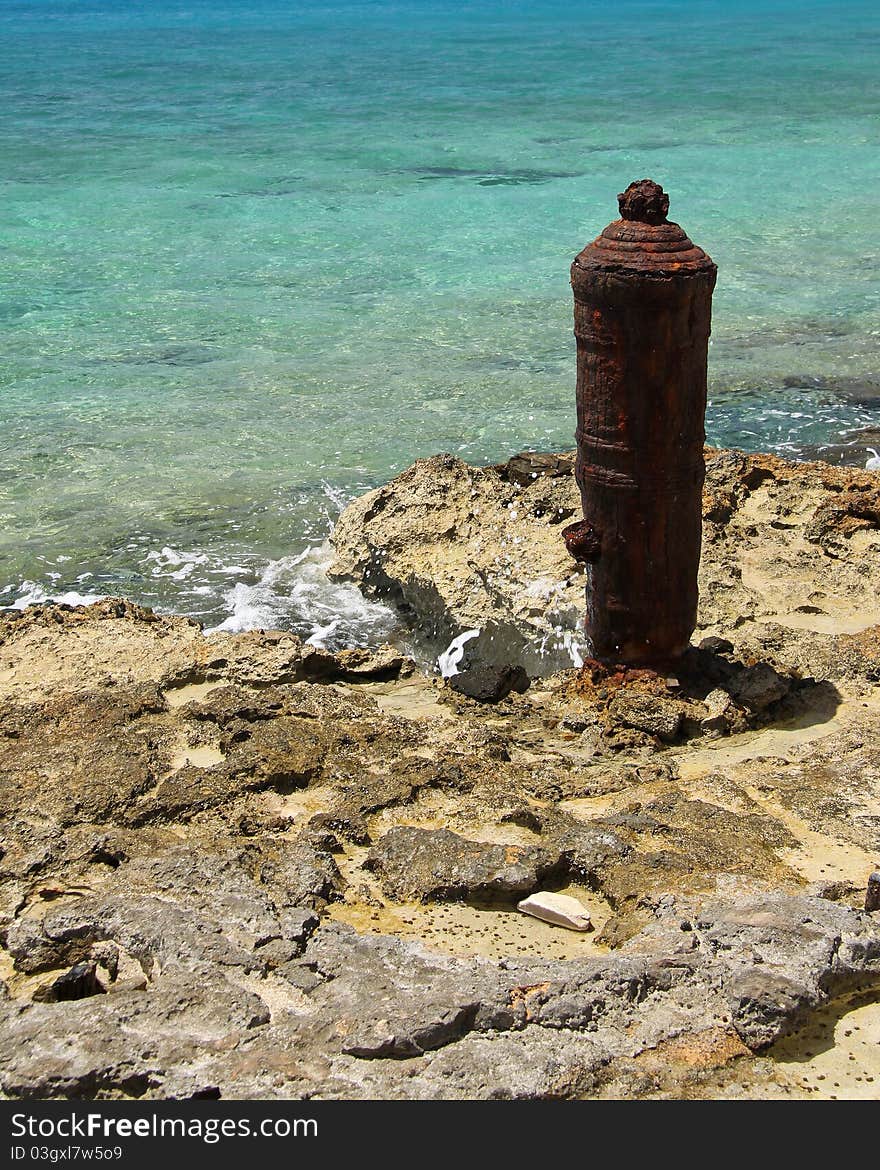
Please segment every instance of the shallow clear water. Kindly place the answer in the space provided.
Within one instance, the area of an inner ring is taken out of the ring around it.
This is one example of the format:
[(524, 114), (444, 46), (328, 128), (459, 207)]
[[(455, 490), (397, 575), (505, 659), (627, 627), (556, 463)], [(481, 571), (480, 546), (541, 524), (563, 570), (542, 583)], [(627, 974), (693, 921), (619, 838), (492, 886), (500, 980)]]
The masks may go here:
[(479, 463), (523, 449), (572, 446), (574, 365), (568, 269), (572, 256), (616, 214), (616, 192), (647, 174), (671, 191), (671, 214), (718, 263), (707, 431), (714, 442), (800, 453), (840, 440), (863, 462), (859, 428), (880, 426), (880, 274), (876, 198), (880, 100), (880, 25), (875, 2), (645, 2), (381, 0), (327, 4), (264, 0), (6, 0), (0, 9), (0, 330), (0, 602), (62, 592), (120, 593), (215, 624), (285, 624), (333, 643), (383, 633), (387, 615), (359, 610), (356, 596), (327, 593), (319, 547), (341, 502), (422, 456), (447, 449)]

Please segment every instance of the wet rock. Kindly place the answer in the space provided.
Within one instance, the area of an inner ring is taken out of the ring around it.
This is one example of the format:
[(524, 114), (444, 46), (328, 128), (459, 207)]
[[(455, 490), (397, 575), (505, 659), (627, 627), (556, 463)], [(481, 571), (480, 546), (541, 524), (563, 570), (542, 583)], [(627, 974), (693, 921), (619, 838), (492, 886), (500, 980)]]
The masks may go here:
[(506, 666), (477, 665), (468, 668), (450, 678), (448, 684), (454, 691), (481, 702), (492, 703), (500, 701), (512, 691), (522, 693), (527, 690), (530, 684), (529, 678), (522, 666)]
[[(559, 524), (579, 511), (579, 496), (572, 474), (526, 476), (526, 487), (489, 468), (472, 468), (452, 456), (443, 455), (419, 462), (389, 483), (346, 507), (332, 535), (336, 556), (330, 575), (354, 581), (367, 593), (388, 599), (442, 651), (456, 634), (495, 622), (526, 643), (523, 656), (508, 652), (496, 665), (519, 663), (531, 677), (573, 662), (562, 635), (576, 642), (581, 639), (582, 575), (571, 563), (559, 534)], [(544, 653), (532, 643), (545, 642)]]
[(518, 484), (523, 487), (529, 487), (538, 479), (544, 477), (554, 478), (573, 475), (576, 456), (576, 452), (564, 454), (525, 451), (513, 456), (504, 463), (492, 467), (502, 479)]
[(371, 851), (366, 865), (379, 875), (384, 889), (392, 896), (401, 900), (412, 898), (509, 897), (532, 892), (541, 880), (559, 867), (560, 857), (537, 848), (514, 845), (499, 845), (469, 840), (445, 829), (429, 830), (400, 825), (387, 833)]
[[(468, 631), (458, 636), (438, 659), (438, 664), (450, 685), (467, 675), (472, 677), (472, 688), (482, 678), (489, 687), (496, 686), (499, 699), (511, 689), (525, 690), (528, 686), (528, 678), (521, 664), (522, 657), (528, 652), (527, 640), (512, 622), (493, 618), (481, 628)], [(509, 678), (512, 684), (503, 691), (503, 685)], [(497, 675), (497, 684), (492, 681)]]

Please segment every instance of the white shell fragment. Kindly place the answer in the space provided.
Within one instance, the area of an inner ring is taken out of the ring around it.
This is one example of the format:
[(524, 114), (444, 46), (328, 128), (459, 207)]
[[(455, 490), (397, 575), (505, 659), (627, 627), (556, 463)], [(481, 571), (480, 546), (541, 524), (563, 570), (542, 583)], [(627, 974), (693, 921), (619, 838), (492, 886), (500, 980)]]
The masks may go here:
[(552, 924), (583, 932), (591, 929), (591, 922), (589, 914), (581, 902), (572, 896), (549, 892), (540, 891), (519, 902), (517, 907), (520, 911)]

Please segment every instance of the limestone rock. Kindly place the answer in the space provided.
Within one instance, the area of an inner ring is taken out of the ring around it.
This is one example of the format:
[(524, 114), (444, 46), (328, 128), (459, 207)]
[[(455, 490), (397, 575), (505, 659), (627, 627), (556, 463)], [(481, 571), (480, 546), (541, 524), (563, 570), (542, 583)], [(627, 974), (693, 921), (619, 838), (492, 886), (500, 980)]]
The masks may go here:
[(609, 706), (609, 716), (612, 721), (655, 735), (666, 742), (673, 742), (678, 735), (687, 711), (687, 706), (679, 701), (649, 694), (629, 693), (622, 691), (613, 698)]
[(736, 705), (728, 692), (717, 687), (705, 696), (704, 703), (706, 714), (699, 725), (702, 733), (711, 737), (720, 737), (738, 730), (744, 730), (746, 726), (744, 715)]
[(498, 845), (469, 840), (445, 829), (429, 830), (408, 826), (400, 826), (391, 830), (370, 852), (368, 866), (379, 874), (384, 888), (396, 898), (510, 897), (532, 891), (543, 877), (559, 868), (560, 858), (541, 849), (511, 845)]
[[(205, 637), (194, 624), (114, 600), (80, 608), (46, 605), (0, 618), (0, 1030), (0, 1094), (7, 1098), (450, 1099), (805, 1095), (762, 1052), (854, 988), (880, 989), (880, 919), (863, 909), (866, 878), (878, 866), (880, 610), (876, 575), (864, 572), (879, 545), (864, 473), (735, 453), (708, 453), (699, 640), (675, 677), (608, 670), (535, 671), (531, 687), (496, 704), (475, 702), (414, 671), (397, 651), (316, 652), (282, 630)], [(506, 469), (469, 469), (455, 460), (431, 460), (372, 497), (362, 550), (421, 614), (440, 615), (445, 641), (460, 627), (492, 632), (474, 665), (514, 666), (558, 624), (576, 636), (584, 610), (578, 567), (552, 603), (535, 567), (555, 583), (558, 531), (577, 495), (565, 461), (518, 459)], [(517, 899), (576, 878), (590, 887), (597, 935), (528, 929), (513, 908)], [(459, 899), (460, 905), (398, 905), (400, 900)], [(354, 556), (362, 534), (356, 524), (342, 544)], [(519, 928), (517, 944), (503, 941), (511, 919)]]
[(494, 665), (520, 665), (530, 677), (574, 662), (567, 645), (579, 645), (583, 603), (583, 571), (570, 560), (561, 537), (561, 524), (580, 509), (579, 494), (568, 464), (560, 463), (558, 473), (548, 476), (539, 471), (523, 485), (491, 468), (474, 468), (447, 454), (418, 462), (388, 484), (351, 503), (339, 518), (332, 538), (336, 555), (330, 575), (354, 581), (367, 594), (385, 597), (413, 615), (422, 633), (435, 641), (435, 653), (445, 648), (453, 637), (469, 629), (484, 629), (489, 623), (512, 644), (521, 643), (521, 657)]
[[(409, 625), (434, 639), (434, 652), (444, 649), (453, 636), (494, 621), (524, 640), (520, 662), (533, 679), (585, 657), (582, 637), (584, 573), (564, 552), (560, 526), (581, 512), (569, 456), (523, 455), (493, 468), (472, 468), (447, 455), (421, 460), (386, 485), (353, 502), (342, 514), (333, 537), (337, 557), (332, 572), (399, 606)], [(851, 621), (880, 612), (877, 582), (860, 567), (880, 545), (873, 473), (815, 463), (791, 463), (777, 457), (707, 449), (698, 636), (720, 639), (707, 647), (732, 646), (731, 633), (744, 627), (761, 639), (768, 621), (780, 616), (792, 631), (811, 630), (810, 614), (815, 614), (816, 636), (837, 616)], [(811, 668), (797, 655), (797, 639), (790, 639), (784, 665)], [(814, 639), (832, 662), (831, 635)], [(815, 540), (828, 556), (815, 554)], [(855, 551), (854, 536), (866, 545)], [(834, 574), (826, 572), (833, 556)]]

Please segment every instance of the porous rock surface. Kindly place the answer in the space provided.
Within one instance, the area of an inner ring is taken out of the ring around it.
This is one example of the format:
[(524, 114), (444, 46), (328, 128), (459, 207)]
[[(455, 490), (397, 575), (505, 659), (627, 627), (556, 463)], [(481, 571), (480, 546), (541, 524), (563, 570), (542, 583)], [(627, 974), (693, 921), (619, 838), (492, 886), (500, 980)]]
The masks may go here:
[[(584, 613), (583, 570), (567, 555), (560, 529), (582, 514), (572, 455), (548, 456), (524, 452), (502, 465), (477, 469), (448, 454), (421, 460), (388, 483), (352, 502), (341, 516), (334, 533), (335, 560), (331, 574), (357, 583), (364, 592), (396, 602), (443, 645), (464, 630), (491, 628), (491, 639), (507, 662), (515, 650), (531, 676), (572, 662), (564, 646), (580, 636)], [(880, 547), (880, 478), (876, 473), (707, 448), (699, 611), (696, 638), (720, 633), (751, 649), (773, 648), (797, 668), (815, 667), (818, 659), (860, 657), (867, 648), (861, 633), (880, 622), (876, 564)], [(810, 633), (840, 635), (840, 641), (809, 637)], [(485, 645), (481, 657), (493, 659), (493, 646)], [(789, 629), (799, 634), (783, 646)]]
[[(722, 451), (709, 457), (699, 646), (674, 678), (587, 664), (533, 680), (528, 690), (483, 702), (422, 674), (395, 649), (326, 654), (279, 630), (205, 637), (194, 623), (113, 600), (76, 608), (48, 604), (0, 616), (0, 1090), (5, 1098), (195, 1097), (382, 1098), (805, 1096), (774, 1060), (774, 1042), (856, 987), (880, 999), (880, 914), (864, 911), (864, 883), (880, 862), (880, 639), (877, 585), (867, 564), (878, 543), (878, 476)], [(521, 458), (501, 470), (468, 468), (447, 456), (424, 462), (350, 508), (337, 532), (338, 568), (436, 623), (443, 636), (498, 621), (528, 645), (565, 616), (576, 631), (582, 605), (577, 567), (566, 560), (558, 526), (576, 502), (565, 457)], [(581, 936), (515, 913), (516, 900), (541, 888), (572, 892), (587, 903), (596, 931)]]

